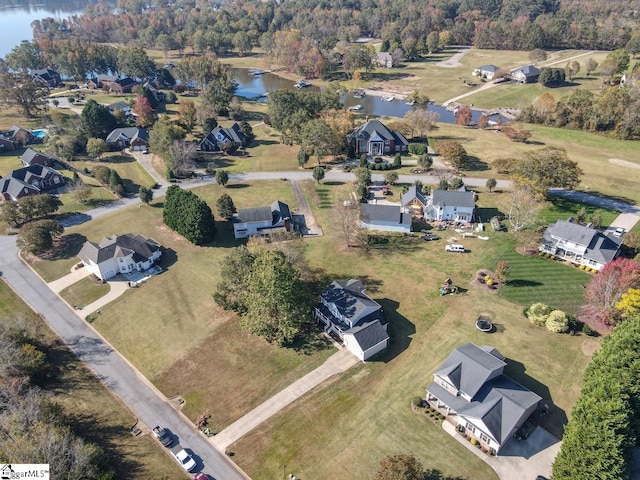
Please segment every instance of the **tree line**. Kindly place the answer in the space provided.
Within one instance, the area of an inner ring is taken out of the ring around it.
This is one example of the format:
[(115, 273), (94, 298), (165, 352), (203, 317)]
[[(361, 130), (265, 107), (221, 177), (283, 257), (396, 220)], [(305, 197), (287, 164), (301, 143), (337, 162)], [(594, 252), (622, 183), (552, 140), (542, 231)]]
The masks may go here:
[[(33, 23), (34, 39), (78, 39), (139, 45), (149, 48), (183, 51), (189, 47), (199, 53), (212, 52), (224, 56), (232, 51), (242, 55), (259, 46), (268, 51), (275, 48), (277, 55), (286, 50), (289, 56), (297, 58), (301, 71), (313, 76), (337, 63), (332, 51), (341, 42), (350, 43), (360, 37), (383, 38), (383, 51), (401, 51), (405, 58), (411, 59), (437, 51), (444, 46), (452, 44), (474, 45), (480, 48), (511, 49), (557, 48), (612, 49), (623, 47), (637, 37), (637, 15), (630, 0), (610, 4), (599, 1), (586, 5), (575, 0), (466, 0), (454, 2), (446, 0), (423, 0), (417, 3), (406, 0), (391, 3), (367, 0), (328, 0), (319, 4), (310, 0), (294, 0), (286, 2), (263, 2), (252, 0), (231, 5), (197, 5), (191, 0), (176, 1), (169, 6), (160, 1), (121, 0), (116, 14), (104, 6), (90, 7), (84, 15), (62, 20), (50, 18)], [(287, 40), (279, 43), (278, 34), (286, 33)]]
[(596, 478), (604, 480), (614, 480), (629, 479), (631, 452), (640, 437), (640, 316), (635, 315), (617, 326), (611, 335), (603, 340), (600, 348), (594, 355), (585, 372), (580, 396), (573, 410), (571, 419), (565, 428), (561, 449), (553, 465), (553, 478), (557, 480), (571, 480), (581, 478)]

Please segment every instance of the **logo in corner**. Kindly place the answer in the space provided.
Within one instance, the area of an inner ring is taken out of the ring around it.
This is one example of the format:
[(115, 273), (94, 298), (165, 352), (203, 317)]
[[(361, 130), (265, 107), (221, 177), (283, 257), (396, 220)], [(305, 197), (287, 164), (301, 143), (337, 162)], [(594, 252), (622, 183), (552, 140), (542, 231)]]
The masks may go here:
[(15, 472), (12, 467), (11, 464), (0, 464), (0, 480), (11, 480), (12, 476)]

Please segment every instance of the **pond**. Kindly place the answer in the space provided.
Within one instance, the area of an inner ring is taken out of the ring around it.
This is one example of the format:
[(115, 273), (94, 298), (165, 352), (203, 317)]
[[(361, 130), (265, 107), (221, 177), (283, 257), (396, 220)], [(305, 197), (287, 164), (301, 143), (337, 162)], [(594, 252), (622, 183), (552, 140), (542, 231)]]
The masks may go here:
[[(265, 73), (261, 75), (251, 75), (250, 69), (230, 68), (238, 85), (236, 95), (251, 99), (266, 100), (266, 94), (279, 89), (293, 90), (295, 82), (278, 76), (272, 73)], [(402, 118), (409, 110), (423, 107), (409, 105), (403, 100), (395, 99), (386, 102), (383, 96), (366, 95), (362, 98), (354, 98), (352, 92), (342, 95), (341, 100), (345, 108), (361, 105), (361, 108), (356, 112), (362, 115), (380, 117), (388, 116)], [(440, 105), (429, 104), (426, 110), (436, 112), (439, 116), (439, 122), (448, 123), (455, 123), (455, 113)], [(476, 123), (483, 112), (476, 110), (472, 110), (472, 120)], [(320, 90), (315, 86), (310, 86), (309, 90)], [(498, 120), (499, 116), (492, 116), (492, 120)], [(508, 119), (502, 118), (502, 122), (506, 123)]]

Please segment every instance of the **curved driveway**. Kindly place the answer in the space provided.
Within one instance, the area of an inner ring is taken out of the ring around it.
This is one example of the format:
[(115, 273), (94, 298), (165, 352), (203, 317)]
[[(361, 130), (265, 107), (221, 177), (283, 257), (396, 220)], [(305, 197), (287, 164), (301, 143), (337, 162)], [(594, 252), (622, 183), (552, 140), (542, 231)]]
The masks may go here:
[(138, 419), (151, 428), (156, 425), (167, 426), (184, 447), (192, 450), (199, 461), (199, 469), (219, 480), (245, 480), (249, 478), (232, 462), (222, 453), (211, 445), (205, 437), (195, 430), (191, 422), (172, 408), (161, 393), (139, 372), (102, 338), (97, 332), (81, 319), (27, 266), (19, 259), (15, 236), (0, 236), (0, 256), (1, 274), (7, 283), (34, 311), (39, 312), (50, 326), (63, 340), (80, 360), (93, 370), (99, 379), (130, 408)]

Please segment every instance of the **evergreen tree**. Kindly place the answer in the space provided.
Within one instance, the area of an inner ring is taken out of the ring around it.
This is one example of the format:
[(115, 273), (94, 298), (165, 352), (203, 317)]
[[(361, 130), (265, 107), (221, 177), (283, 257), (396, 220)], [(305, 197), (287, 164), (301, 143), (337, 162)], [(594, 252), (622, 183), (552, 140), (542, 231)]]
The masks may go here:
[(233, 214), (236, 210), (232, 198), (227, 194), (222, 194), (218, 199), (216, 203), (218, 213), (221, 218), (228, 219), (232, 218)]
[(197, 245), (201, 245), (209, 243), (214, 239), (216, 232), (215, 220), (210, 208), (207, 204), (191, 191), (183, 190), (178, 185), (173, 185), (168, 188), (164, 203), (163, 218), (165, 224), (188, 240)]

